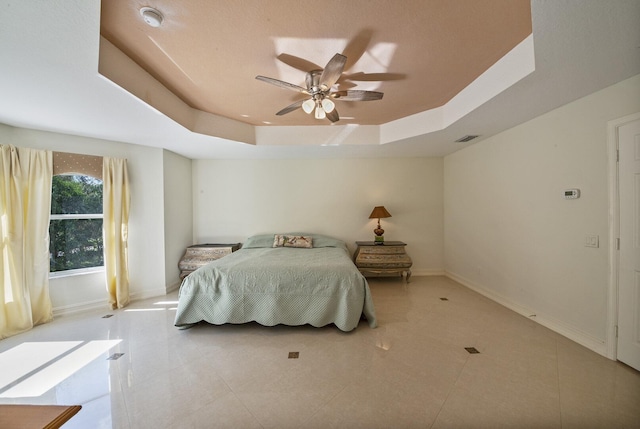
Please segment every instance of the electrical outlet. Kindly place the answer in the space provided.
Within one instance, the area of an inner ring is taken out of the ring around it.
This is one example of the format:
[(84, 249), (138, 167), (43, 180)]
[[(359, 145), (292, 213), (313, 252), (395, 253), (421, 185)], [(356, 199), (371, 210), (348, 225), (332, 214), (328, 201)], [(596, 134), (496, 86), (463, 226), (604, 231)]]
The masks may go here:
[(588, 247), (598, 248), (599, 246), (599, 236), (594, 234), (587, 234), (586, 237), (585, 242), (585, 246)]

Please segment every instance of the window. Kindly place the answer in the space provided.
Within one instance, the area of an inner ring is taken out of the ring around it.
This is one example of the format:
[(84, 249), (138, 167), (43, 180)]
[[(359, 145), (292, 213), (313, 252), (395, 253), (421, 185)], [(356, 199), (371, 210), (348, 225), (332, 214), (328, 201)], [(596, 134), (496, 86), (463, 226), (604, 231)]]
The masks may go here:
[(51, 218), (49, 230), (50, 240), (50, 273), (104, 266), (103, 253), (102, 224), (103, 212), (103, 190), (102, 181), (93, 177), (85, 175), (54, 175), (52, 183)]

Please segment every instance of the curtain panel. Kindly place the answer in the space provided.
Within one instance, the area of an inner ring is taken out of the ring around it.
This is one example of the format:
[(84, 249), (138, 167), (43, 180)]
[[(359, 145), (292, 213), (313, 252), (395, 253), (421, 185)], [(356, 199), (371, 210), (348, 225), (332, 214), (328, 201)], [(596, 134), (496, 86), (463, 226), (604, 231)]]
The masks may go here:
[(49, 228), (52, 177), (52, 153), (47, 151), (13, 147), (9, 145), (0, 145), (0, 339), (26, 331), (39, 324), (53, 320), (53, 314), (49, 291)]
[(128, 256), (128, 225), (130, 198), (129, 184), (126, 159), (120, 159), (104, 157), (103, 162), (103, 235), (105, 271), (110, 304), (113, 309), (125, 307), (130, 302), (129, 287)]

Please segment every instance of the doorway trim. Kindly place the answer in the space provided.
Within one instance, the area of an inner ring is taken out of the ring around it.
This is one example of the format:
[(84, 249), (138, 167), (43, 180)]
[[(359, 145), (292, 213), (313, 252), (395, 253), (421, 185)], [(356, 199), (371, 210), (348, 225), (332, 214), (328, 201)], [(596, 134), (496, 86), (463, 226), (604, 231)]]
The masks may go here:
[(608, 212), (609, 222), (609, 272), (607, 305), (606, 355), (609, 359), (617, 360), (617, 336), (618, 314), (619, 264), (619, 254), (618, 243), (620, 227), (620, 216), (618, 154), (618, 129), (626, 124), (640, 119), (640, 112), (609, 121), (607, 126), (608, 179), (609, 183), (609, 208)]

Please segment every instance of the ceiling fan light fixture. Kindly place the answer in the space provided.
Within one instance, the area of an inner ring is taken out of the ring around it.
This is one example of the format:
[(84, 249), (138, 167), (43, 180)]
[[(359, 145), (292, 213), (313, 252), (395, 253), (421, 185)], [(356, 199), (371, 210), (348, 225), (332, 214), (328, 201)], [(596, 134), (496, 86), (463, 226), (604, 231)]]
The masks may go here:
[(302, 103), (302, 108), (306, 114), (311, 114), (313, 110), (316, 106), (315, 102), (313, 99), (309, 99)]
[(155, 28), (160, 27), (164, 19), (162, 13), (156, 9), (149, 7), (144, 7), (140, 9), (140, 13), (146, 23), (150, 26)]
[(335, 108), (335, 103), (328, 98), (324, 98), (321, 103), (322, 105), (323, 110), (327, 113), (328, 113), (332, 112)]
[(311, 98), (304, 100), (299, 100), (277, 112), (278, 117), (300, 108), (309, 115), (315, 109), (314, 118), (319, 119), (328, 118), (332, 123), (339, 122), (340, 118), (333, 99), (341, 99), (347, 101), (362, 101), (379, 100), (384, 96), (382, 92), (363, 90), (351, 90), (331, 92), (331, 88), (337, 83), (341, 76), (347, 60), (346, 56), (336, 53), (323, 69), (313, 70), (306, 73), (305, 80), (306, 88), (298, 85), (261, 75), (257, 75), (255, 79), (283, 88), (305, 94)]

